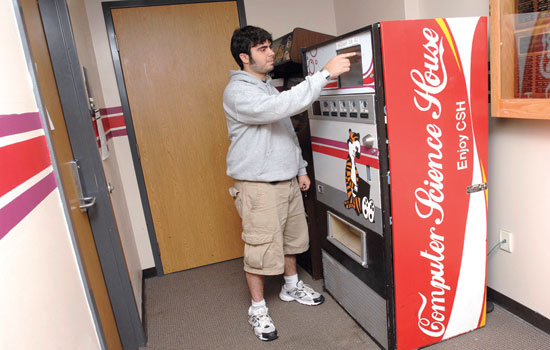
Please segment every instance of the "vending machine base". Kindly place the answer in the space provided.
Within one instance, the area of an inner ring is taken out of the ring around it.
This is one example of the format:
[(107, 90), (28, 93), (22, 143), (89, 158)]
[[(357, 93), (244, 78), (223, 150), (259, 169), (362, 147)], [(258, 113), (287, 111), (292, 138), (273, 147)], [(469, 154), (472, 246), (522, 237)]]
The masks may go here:
[(322, 256), (325, 288), (330, 294), (356, 321), (370, 336), (384, 348), (388, 349), (388, 334), (387, 323), (386, 300), (353, 274), (323, 249)]

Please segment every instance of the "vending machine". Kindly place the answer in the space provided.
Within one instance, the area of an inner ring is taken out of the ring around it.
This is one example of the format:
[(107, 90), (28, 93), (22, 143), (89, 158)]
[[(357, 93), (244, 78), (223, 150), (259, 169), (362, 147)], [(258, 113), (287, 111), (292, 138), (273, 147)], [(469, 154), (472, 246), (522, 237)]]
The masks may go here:
[(386, 349), (417, 349), (476, 329), (485, 325), (488, 149), (488, 76), (487, 17), (380, 22), (302, 50), (304, 71), (310, 75), (320, 70), (335, 54), (353, 52), (350, 71), (329, 82), (309, 111), (318, 221), (325, 237), (322, 252), (325, 288), (380, 346)]

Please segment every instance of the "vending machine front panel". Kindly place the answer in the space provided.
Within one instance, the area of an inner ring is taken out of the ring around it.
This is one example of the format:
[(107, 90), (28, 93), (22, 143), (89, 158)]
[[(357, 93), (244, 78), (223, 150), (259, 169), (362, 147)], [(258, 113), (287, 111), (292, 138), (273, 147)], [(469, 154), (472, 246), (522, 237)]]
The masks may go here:
[[(488, 121), (487, 20), (484, 16), (471, 18), (381, 22), (381, 35), (387, 114), (391, 179), (391, 202), (393, 221), (393, 237), (397, 343), (398, 349), (412, 349), (429, 345), (481, 327), (485, 324), (487, 201), (486, 185), (488, 165), (487, 157)], [(407, 33), (407, 40), (403, 40), (403, 33)]]
[(327, 221), (327, 238), (323, 245), (323, 263), (326, 289), (383, 348), (405, 350), (421, 348), (481, 327), (485, 325), (488, 149), (488, 98), (487, 19), (483, 17), (381, 22), (303, 50), (304, 70), (311, 74), (319, 70), (337, 53), (354, 52), (362, 61), (353, 61), (351, 70), (329, 83), (309, 112), (319, 215)]

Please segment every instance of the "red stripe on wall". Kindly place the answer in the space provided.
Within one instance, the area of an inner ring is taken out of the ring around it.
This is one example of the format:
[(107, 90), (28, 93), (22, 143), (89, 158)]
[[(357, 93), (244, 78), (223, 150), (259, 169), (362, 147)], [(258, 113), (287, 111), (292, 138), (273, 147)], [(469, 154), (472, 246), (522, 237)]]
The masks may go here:
[[(313, 144), (311, 149), (315, 152), (324, 154), (338, 158), (346, 160), (348, 155), (347, 151), (337, 149), (329, 147)], [(363, 155), (360, 159), (355, 158), (357, 163), (379, 169), (379, 163), (378, 159), (369, 157)]]
[(103, 120), (106, 120), (108, 123), (108, 129), (104, 129), (107, 130), (112, 128), (125, 127), (125, 123), (124, 116), (122, 115), (119, 115), (111, 117), (101, 119)]
[(102, 108), (98, 111), (100, 111), (100, 115), (104, 116), (106, 115), (115, 114), (119, 114), (123, 113), (122, 107), (120, 106), (116, 107)]
[(0, 197), (13, 189), (47, 167), (51, 165), (51, 161), (49, 155), (45, 136), (41, 136), (21, 142), (20, 142), (0, 148), (0, 169), (2, 169), (2, 175), (0, 179)]

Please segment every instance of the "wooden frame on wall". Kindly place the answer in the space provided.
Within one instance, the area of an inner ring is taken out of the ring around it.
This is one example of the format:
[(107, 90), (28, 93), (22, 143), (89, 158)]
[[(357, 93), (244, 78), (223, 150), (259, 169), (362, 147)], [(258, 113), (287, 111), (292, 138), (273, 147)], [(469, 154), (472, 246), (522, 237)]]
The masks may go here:
[[(490, 49), (491, 57), (490, 61), (491, 67), (491, 113), (493, 117), (523, 118), (530, 119), (550, 119), (550, 96), (541, 98), (540, 93), (534, 98), (526, 98), (521, 95), (518, 81), (519, 77), (518, 70), (518, 58), (516, 42), (522, 34), (531, 37), (531, 33), (550, 34), (550, 15), (547, 20), (542, 16), (538, 17), (529, 24), (524, 23), (518, 24), (517, 8), (520, 0), (490, 0)], [(531, 54), (531, 49), (534, 45), (534, 39), (529, 39), (529, 54)], [(547, 52), (550, 58), (550, 51), (544, 50), (542, 56)], [(550, 14), (550, 10), (541, 13)], [(547, 85), (550, 87), (550, 78)], [(531, 0), (534, 4), (538, 1)]]

